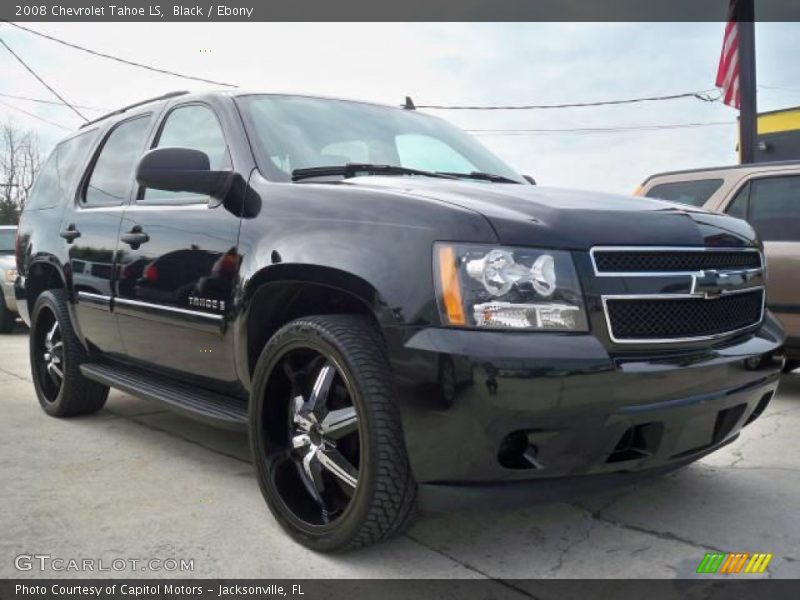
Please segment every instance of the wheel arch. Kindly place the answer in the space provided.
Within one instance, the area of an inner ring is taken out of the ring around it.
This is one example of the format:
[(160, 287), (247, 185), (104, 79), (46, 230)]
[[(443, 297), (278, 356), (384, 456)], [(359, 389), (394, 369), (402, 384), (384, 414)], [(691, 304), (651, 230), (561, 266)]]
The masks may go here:
[(246, 365), (246, 372), (240, 372), (240, 377), (249, 384), (257, 361), (266, 343), (279, 328), (297, 318), (314, 315), (329, 314), (361, 314), (368, 317), (380, 331), (398, 324), (397, 318), (374, 286), (364, 279), (346, 271), (326, 266), (287, 264), (279, 264), (266, 267), (255, 273), (245, 285), (241, 303), (242, 309), (236, 336), (237, 364)]
[(32, 315), (34, 305), (38, 297), (45, 291), (51, 289), (66, 289), (69, 297), (69, 288), (63, 267), (52, 258), (39, 258), (32, 262), (28, 267), (25, 282), (25, 297), (29, 312)]
[(37, 299), (45, 291), (53, 289), (64, 289), (67, 295), (67, 307), (74, 332), (82, 344), (86, 344), (75, 313), (74, 297), (70, 278), (64, 266), (59, 263), (55, 257), (43, 257), (33, 261), (27, 266), (24, 290), (25, 306), (27, 307), (29, 319), (33, 319), (33, 309)]

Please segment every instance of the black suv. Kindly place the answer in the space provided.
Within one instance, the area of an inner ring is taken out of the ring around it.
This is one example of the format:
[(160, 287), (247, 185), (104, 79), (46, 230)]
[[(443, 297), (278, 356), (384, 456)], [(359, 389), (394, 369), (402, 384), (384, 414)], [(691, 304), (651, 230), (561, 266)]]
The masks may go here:
[(19, 311), (31, 325), (30, 356), (36, 393), (46, 413), (61, 417), (97, 412), (104, 404), (110, 387), (158, 401), (214, 424), (248, 431), (261, 490), (277, 519), (297, 540), (317, 550), (347, 549), (374, 543), (405, 527), (415, 503), (417, 484), (481, 484), (669, 468), (686, 464), (730, 442), (764, 410), (776, 390), (781, 364), (771, 357), (785, 336), (765, 307), (762, 245), (746, 222), (668, 202), (538, 188), (462, 132), (440, 119), (406, 108), (294, 95), (219, 93), (176, 93), (128, 107), (86, 125), (58, 145), (43, 168), (22, 218), (17, 247)]

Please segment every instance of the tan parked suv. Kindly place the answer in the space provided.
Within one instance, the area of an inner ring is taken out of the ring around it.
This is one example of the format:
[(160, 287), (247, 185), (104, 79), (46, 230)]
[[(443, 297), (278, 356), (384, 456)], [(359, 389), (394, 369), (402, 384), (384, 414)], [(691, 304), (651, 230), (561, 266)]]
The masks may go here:
[(785, 327), (788, 337), (785, 347), (787, 372), (800, 367), (800, 160), (671, 172), (651, 175), (636, 192), (640, 195), (679, 202), (748, 220), (763, 241), (768, 264), (767, 305)]

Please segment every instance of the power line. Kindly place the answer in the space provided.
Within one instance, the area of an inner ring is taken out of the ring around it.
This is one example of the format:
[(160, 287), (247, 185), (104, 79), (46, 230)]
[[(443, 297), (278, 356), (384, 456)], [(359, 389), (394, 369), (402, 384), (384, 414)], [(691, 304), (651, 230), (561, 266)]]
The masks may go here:
[(67, 106), (81, 118), (85, 121), (89, 120), (73, 106), (66, 101), (60, 94), (48, 84), (30, 67), (14, 52), (2, 38), (0, 38), (0, 42), (23, 66), (27, 70), (38, 80), (63, 103)]
[(13, 110), (15, 110), (48, 124), (57, 127), (66, 131), (72, 131), (71, 129), (58, 123), (49, 120), (30, 112), (23, 109), (7, 103), (0, 100), (0, 105), (4, 106)]
[(682, 123), (676, 124), (656, 124), (625, 126), (603, 127), (565, 128), (519, 129), (467, 129), (467, 131), (479, 136), (525, 136), (546, 135), (566, 133), (591, 134), (642, 131), (656, 131), (676, 129), (683, 129), (729, 125), (735, 125), (737, 121), (721, 121), (717, 122)]
[(139, 67), (144, 69), (185, 79), (227, 87), (233, 88), (237, 88), (237, 85), (183, 74), (147, 65), (94, 50), (51, 36), (6, 20), (8, 24), (28, 32), (32, 34), (74, 49), (131, 66)]
[(589, 107), (629, 104), (656, 101), (663, 101), (687, 98), (694, 98), (706, 102), (716, 102), (720, 97), (708, 95), (715, 90), (710, 89), (676, 94), (625, 99), (578, 103), (547, 104), (539, 105), (507, 105), (503, 106), (479, 105), (468, 106), (452, 105), (427, 105), (415, 104), (415, 108), (447, 110), (518, 110), (551, 109)]
[(756, 87), (769, 90), (782, 91), (796, 93), (800, 93), (800, 89), (794, 88), (789, 88), (781, 86), (774, 86), (770, 85), (758, 84)]
[[(0, 97), (3, 97), (12, 99), (32, 102), (51, 105), (67, 107), (67, 105), (62, 102), (44, 99), (13, 95), (12, 94), (0, 93)], [(107, 112), (112, 109), (102, 108), (77, 104), (72, 105), (76, 107), (99, 112)]]

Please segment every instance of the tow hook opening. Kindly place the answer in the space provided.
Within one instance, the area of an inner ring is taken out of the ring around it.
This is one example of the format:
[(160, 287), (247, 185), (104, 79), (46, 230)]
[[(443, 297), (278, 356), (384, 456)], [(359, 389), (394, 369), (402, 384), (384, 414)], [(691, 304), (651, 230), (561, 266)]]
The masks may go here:
[(506, 435), (500, 445), (498, 452), (498, 462), (505, 468), (521, 470), (528, 469), (538, 469), (543, 467), (538, 461), (537, 456), (538, 450), (536, 446), (530, 443), (528, 436), (529, 432), (525, 430), (517, 430)]
[(623, 434), (607, 459), (606, 463), (613, 463), (644, 458), (656, 453), (660, 444), (664, 428), (663, 423), (651, 422), (630, 427)]

